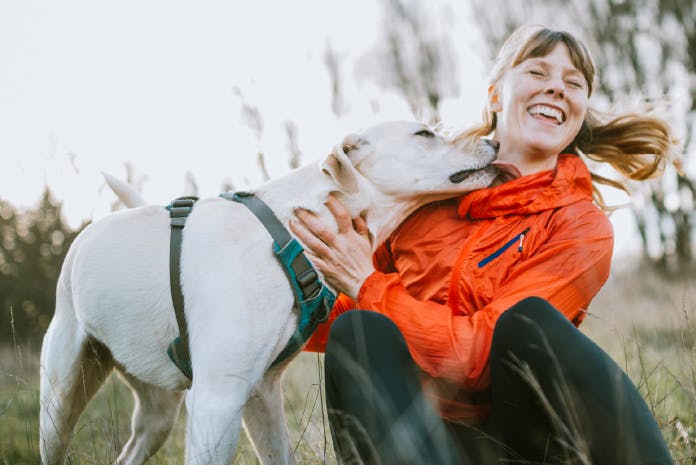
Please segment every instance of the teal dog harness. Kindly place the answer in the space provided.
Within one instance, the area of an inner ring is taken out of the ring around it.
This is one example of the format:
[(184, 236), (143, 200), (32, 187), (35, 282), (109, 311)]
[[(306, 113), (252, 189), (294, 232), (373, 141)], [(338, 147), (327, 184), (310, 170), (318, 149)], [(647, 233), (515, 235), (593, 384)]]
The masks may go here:
[[(273, 239), (273, 254), (278, 260), (288, 279), (294, 294), (294, 304), (293, 309), (298, 315), (298, 327), (284, 348), (272, 363), (272, 367), (284, 361), (301, 349), (320, 323), (326, 321), (335, 301), (336, 295), (319, 280), (318, 274), (303, 252), (302, 246), (289, 233), (266, 204), (252, 193), (244, 192), (219, 194), (221, 198), (244, 204), (262, 223)], [(190, 198), (175, 199), (167, 208), (170, 212), (171, 224), (170, 273), (171, 291), (180, 335), (170, 345), (167, 352), (170, 358), (188, 379), (192, 379), (192, 373), (185, 320), (183, 312), (183, 299), (178, 278), (180, 267), (181, 230), (189, 213), (192, 209), (195, 201)]]

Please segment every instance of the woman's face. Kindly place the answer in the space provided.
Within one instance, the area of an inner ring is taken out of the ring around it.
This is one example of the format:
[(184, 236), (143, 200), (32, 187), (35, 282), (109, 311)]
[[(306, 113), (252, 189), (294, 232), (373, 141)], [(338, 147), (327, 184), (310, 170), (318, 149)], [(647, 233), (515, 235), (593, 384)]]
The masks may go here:
[(582, 73), (573, 66), (567, 47), (559, 42), (547, 56), (527, 59), (505, 73), (497, 88), (492, 89), (489, 96), (489, 105), (491, 110), (497, 113), (497, 125), (494, 138), (500, 143), (500, 152), (501, 156), (508, 151), (518, 152), (524, 154), (520, 161), (536, 161), (554, 158), (571, 143), (578, 133), (586, 114), (588, 103), (588, 84)]

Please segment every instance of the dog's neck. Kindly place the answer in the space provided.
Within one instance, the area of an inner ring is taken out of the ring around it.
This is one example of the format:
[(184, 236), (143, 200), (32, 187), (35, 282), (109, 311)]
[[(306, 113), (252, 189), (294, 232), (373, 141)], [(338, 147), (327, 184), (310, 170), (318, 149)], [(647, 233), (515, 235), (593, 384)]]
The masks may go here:
[(296, 209), (302, 208), (310, 211), (317, 215), (324, 224), (337, 231), (337, 225), (335, 219), (325, 204), (331, 192), (347, 207), (352, 218), (362, 216), (366, 219), (371, 236), (373, 251), (392, 233), (404, 219), (424, 203), (422, 199), (418, 201), (411, 199), (395, 199), (386, 195), (375, 188), (362, 177), (358, 178), (359, 188), (357, 193), (347, 193), (337, 189), (331, 178), (321, 171), (317, 162), (294, 170), (281, 178), (269, 181), (252, 191), (272, 209), (276, 216), (286, 228)]

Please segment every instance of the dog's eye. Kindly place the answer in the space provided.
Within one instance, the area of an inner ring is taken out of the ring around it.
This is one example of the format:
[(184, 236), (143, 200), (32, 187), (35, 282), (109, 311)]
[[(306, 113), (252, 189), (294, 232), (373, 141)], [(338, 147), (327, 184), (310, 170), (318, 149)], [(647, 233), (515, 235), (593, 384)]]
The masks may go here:
[(427, 129), (422, 129), (414, 133), (415, 136), (432, 137), (436, 136), (435, 135), (433, 132)]

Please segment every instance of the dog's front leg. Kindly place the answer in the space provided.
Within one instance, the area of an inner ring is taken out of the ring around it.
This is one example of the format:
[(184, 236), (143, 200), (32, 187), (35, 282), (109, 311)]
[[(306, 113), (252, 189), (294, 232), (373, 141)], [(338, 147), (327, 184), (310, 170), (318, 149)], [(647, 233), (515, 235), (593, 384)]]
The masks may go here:
[(281, 392), (281, 379), (285, 366), (279, 366), (266, 373), (262, 382), (252, 394), (247, 403), (244, 414), (244, 423), (245, 429), (260, 461), (263, 465), (286, 465), (295, 464), (290, 445)]

